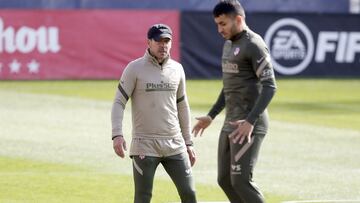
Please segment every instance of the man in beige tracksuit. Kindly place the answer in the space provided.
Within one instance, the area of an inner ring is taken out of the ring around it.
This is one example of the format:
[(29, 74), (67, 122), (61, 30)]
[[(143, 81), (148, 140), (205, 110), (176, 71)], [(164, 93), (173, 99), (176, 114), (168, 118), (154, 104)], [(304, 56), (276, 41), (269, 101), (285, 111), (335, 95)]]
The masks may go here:
[(122, 74), (116, 93), (115, 99), (113, 104), (111, 117), (112, 121), (112, 132), (113, 146), (117, 155), (123, 158), (125, 156), (126, 144), (123, 137), (122, 122), (126, 103), (131, 97), (132, 111), (132, 138), (130, 150), (130, 156), (133, 161), (133, 171), (135, 186), (135, 203), (147, 203), (151, 201), (154, 176), (157, 166), (161, 163), (175, 184), (181, 199), (182, 203), (195, 203), (196, 199), (191, 167), (195, 162), (195, 154), (192, 145), (192, 140), (190, 126), (190, 110), (186, 94), (185, 77), (184, 71), (181, 64), (171, 59), (169, 54), (171, 47), (172, 32), (169, 26), (162, 24), (155, 24), (148, 31), (148, 48), (145, 52), (144, 56), (129, 63)]

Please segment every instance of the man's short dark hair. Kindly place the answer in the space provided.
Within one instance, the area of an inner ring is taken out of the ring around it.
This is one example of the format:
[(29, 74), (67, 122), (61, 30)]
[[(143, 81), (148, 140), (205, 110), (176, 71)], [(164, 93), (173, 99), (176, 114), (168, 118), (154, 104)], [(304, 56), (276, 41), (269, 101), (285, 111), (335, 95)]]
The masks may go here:
[(224, 14), (226, 15), (230, 15), (234, 16), (239, 15), (245, 17), (245, 13), (244, 9), (238, 0), (222, 0), (214, 7), (213, 12), (213, 16), (215, 17), (219, 17), (219, 16)]

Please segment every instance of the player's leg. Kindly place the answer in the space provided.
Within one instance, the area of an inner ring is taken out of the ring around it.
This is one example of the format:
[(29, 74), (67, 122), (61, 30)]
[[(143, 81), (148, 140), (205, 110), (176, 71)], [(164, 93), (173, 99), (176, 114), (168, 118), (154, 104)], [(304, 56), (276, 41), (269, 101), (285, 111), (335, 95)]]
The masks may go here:
[(191, 169), (190, 161), (187, 152), (185, 152), (180, 154), (163, 158), (161, 162), (167, 172), (173, 181), (175, 185), (180, 196), (181, 200), (182, 203), (196, 203), (196, 198), (194, 182)]
[(160, 158), (158, 157), (145, 157), (133, 156), (132, 161), (133, 159), (133, 175), (135, 186), (135, 192), (134, 203), (150, 203), (152, 195), (153, 183), (155, 173), (156, 169), (160, 162)]
[(265, 201), (263, 195), (252, 180), (253, 172), (258, 156), (261, 144), (265, 134), (253, 134), (252, 139), (250, 143), (245, 142), (241, 145), (237, 143), (231, 143), (231, 152), (232, 156), (231, 161), (231, 182), (234, 189), (241, 198), (247, 203), (264, 203)]
[(231, 183), (231, 177), (230, 173), (231, 169), (231, 162), (230, 145), (228, 135), (232, 132), (223, 131), (222, 130), (219, 138), (218, 149), (218, 183), (230, 201), (231, 202), (241, 203), (242, 201), (241, 199), (234, 189)]

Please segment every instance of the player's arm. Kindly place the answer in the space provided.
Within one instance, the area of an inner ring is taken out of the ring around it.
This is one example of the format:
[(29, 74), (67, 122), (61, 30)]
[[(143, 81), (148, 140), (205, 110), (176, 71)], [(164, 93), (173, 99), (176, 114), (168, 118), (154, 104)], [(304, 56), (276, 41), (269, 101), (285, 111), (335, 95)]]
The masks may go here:
[(225, 99), (223, 89), (222, 89), (218, 97), (216, 102), (212, 107), (207, 115), (207, 116), (196, 117), (197, 121), (197, 122), (193, 128), (192, 132), (193, 132), (196, 137), (199, 134), (201, 136), (206, 128), (210, 125), (213, 119), (224, 109), (225, 105)]
[(225, 101), (224, 90), (222, 89), (218, 97), (216, 102), (212, 107), (209, 112), (208, 115), (212, 120), (224, 109), (225, 105)]
[(253, 125), (256, 121), (261, 113), (265, 110), (271, 101), (276, 91), (276, 85), (274, 72), (273, 67), (271, 63), (271, 59), (270, 54), (267, 49), (265, 45), (261, 46), (261, 45), (255, 46), (252, 50), (252, 58), (251, 56), (252, 65), (262, 87), (260, 94), (255, 103), (251, 111), (247, 116), (246, 121)]
[(193, 166), (196, 160), (195, 152), (193, 148), (193, 143), (190, 128), (191, 123), (190, 120), (190, 108), (187, 97), (186, 90), (186, 83), (185, 74), (182, 68), (181, 74), (181, 78), (177, 92), (177, 105), (179, 122), (183, 138), (184, 138), (187, 149), (187, 150), (191, 164), (191, 166)]
[(119, 82), (112, 107), (111, 115), (112, 127), (112, 134), (113, 146), (115, 153), (119, 156), (123, 158), (125, 157), (125, 151), (127, 150), (126, 146), (126, 142), (123, 136), (122, 124), (123, 120), (124, 112), (126, 104), (131, 96), (132, 93), (135, 86), (136, 78), (132, 70), (129, 65), (124, 71)]
[(192, 145), (192, 139), (190, 131), (190, 109), (186, 93), (185, 75), (183, 71), (182, 72), (182, 76), (178, 87), (177, 94), (177, 106), (179, 122), (182, 133), (183, 138), (184, 136), (185, 144), (188, 145)]

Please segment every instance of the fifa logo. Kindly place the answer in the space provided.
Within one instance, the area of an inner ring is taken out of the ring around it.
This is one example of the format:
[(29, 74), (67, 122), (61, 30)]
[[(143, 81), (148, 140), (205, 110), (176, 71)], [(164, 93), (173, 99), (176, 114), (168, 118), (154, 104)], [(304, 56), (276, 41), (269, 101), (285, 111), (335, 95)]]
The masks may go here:
[(266, 32), (264, 40), (269, 47), (273, 59), (274, 69), (278, 72), (285, 75), (294, 75), (299, 73), (306, 69), (311, 62), (320, 63), (324, 63), (330, 56), (335, 63), (354, 63), (360, 52), (360, 32), (356, 31), (351, 32), (341, 31), (320, 31), (317, 35), (317, 39), (314, 43), (313, 35), (304, 23), (294, 18), (283, 18), (273, 23)]

